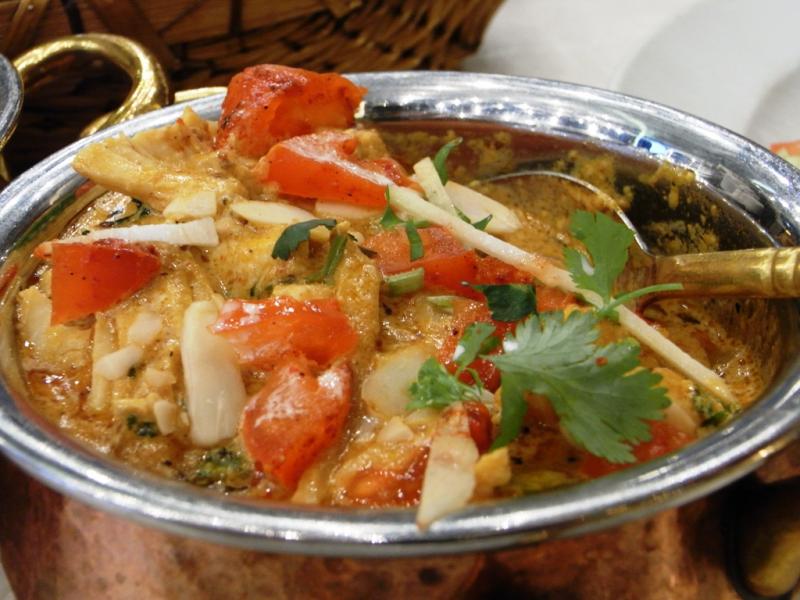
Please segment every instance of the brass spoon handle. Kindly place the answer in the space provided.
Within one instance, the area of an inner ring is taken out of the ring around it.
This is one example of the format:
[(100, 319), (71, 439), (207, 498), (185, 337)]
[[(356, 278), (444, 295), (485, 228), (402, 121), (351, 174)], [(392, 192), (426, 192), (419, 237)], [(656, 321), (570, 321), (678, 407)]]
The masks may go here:
[(668, 256), (656, 256), (653, 268), (654, 283), (679, 282), (685, 288), (675, 294), (682, 296), (732, 296), (777, 298), (800, 297), (800, 247), (740, 250)]

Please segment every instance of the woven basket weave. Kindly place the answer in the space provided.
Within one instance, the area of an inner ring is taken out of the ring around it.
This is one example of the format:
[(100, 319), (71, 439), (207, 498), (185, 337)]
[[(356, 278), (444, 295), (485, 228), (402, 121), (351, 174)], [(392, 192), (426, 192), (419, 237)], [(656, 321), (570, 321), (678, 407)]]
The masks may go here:
[(0, 0), (0, 52), (12, 58), (35, 44), (70, 33), (97, 32), (118, 33), (139, 41), (151, 50), (165, 67), (177, 89), (227, 83), (231, 75), (247, 65), (270, 62), (319, 70), (354, 71), (427, 68), (433, 69), (456, 68), (463, 58), (477, 48), (486, 25), (502, 0), (149, 0)]

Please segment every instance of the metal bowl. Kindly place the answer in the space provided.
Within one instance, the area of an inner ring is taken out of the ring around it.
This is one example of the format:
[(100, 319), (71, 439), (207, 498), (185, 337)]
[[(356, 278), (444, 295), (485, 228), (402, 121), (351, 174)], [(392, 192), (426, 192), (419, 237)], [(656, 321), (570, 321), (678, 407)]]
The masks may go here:
[[(59, 433), (26, 405), (24, 387), (13, 352), (13, 296), (25, 272), (31, 244), (53, 232), (60, 219), (79, 209), (73, 206), (54, 219), (55, 211), (83, 180), (69, 166), (77, 150), (90, 143), (122, 133), (129, 135), (173, 122), (184, 108), (178, 105), (140, 117), (72, 144), (17, 178), (0, 194), (0, 239), (4, 310), (0, 311), (0, 339), (6, 351), (0, 359), (4, 388), (0, 398), (0, 450), (29, 473), (54, 488), (98, 508), (175, 533), (268, 552), (365, 557), (414, 556), (495, 549), (595, 531), (699, 498), (748, 473), (797, 435), (800, 422), (800, 362), (792, 352), (767, 391), (755, 406), (714, 434), (672, 455), (587, 483), (510, 500), (471, 506), (420, 532), (409, 510), (349, 510), (232, 499), (138, 472), (97, 455)], [(800, 229), (800, 172), (762, 147), (710, 123), (654, 103), (606, 91), (557, 82), (478, 74), (409, 72), (353, 75), (352, 80), (369, 88), (363, 117), (372, 121), (443, 120), (487, 123), (598, 143), (609, 150), (665, 160), (693, 170), (704, 185), (717, 192), (755, 228), (774, 238), (796, 240)], [(190, 103), (202, 117), (217, 117), (221, 95)], [(790, 302), (786, 311), (788, 336), (796, 338), (796, 304)]]

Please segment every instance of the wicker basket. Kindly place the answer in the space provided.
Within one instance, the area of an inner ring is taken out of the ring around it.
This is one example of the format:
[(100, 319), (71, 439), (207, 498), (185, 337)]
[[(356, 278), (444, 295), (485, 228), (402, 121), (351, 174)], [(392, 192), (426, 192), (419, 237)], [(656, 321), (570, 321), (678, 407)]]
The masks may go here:
[[(72, 33), (97, 32), (119, 33), (140, 42), (154, 53), (164, 67), (176, 90), (212, 85), (226, 85), (232, 74), (249, 65), (261, 63), (285, 64), (314, 70), (349, 72), (416, 68), (445, 69), (457, 67), (462, 59), (477, 48), (486, 25), (503, 0), (43, 0), (0, 0), (0, 52), (11, 58), (37, 44)], [(127, 76), (108, 63), (77, 56), (66, 59), (48, 71), (47, 76), (25, 87), (25, 106), (16, 132), (4, 153), (12, 173), (18, 173), (78, 137), (82, 128), (95, 118), (116, 108), (131, 88)]]
[(271, 62), (319, 70), (354, 71), (428, 68), (433, 69), (454, 68), (479, 45), (485, 26), (502, 0), (227, 0), (175, 0), (171, 2), (136, 0), (0, 0), (0, 52), (12, 58), (32, 45), (71, 33), (108, 32), (121, 34), (141, 42), (159, 58), (178, 89), (215, 84), (225, 84), (231, 75), (247, 65)]

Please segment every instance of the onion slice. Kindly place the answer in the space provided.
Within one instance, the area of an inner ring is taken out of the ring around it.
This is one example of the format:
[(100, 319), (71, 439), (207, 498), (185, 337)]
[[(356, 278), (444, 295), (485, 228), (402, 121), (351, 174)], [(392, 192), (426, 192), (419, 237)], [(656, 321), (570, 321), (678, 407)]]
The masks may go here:
[[(50, 243), (89, 243), (103, 239), (117, 239), (132, 243), (152, 243), (159, 242), (182, 246), (192, 246), (211, 247), (220, 244), (213, 218), (207, 217), (182, 223), (169, 223), (141, 225), (95, 230), (84, 235), (50, 241)], [(43, 247), (44, 254), (48, 253), (47, 248)]]
[(468, 417), (461, 403), (455, 403), (441, 415), (439, 424), (431, 442), (429, 457), (425, 472), (416, 520), (417, 524), (420, 528), (427, 528), (434, 520), (466, 506), (472, 495), (475, 488), (475, 466), (479, 458), (479, 452), (470, 434)]
[(190, 436), (193, 443), (199, 446), (210, 447), (236, 434), (241, 415), (246, 399), (246, 393), (235, 354), (231, 346), (223, 337), (212, 334), (207, 328), (217, 320), (218, 310), (213, 301), (195, 301), (185, 310), (181, 338), (181, 355), (186, 393), (186, 402), (190, 425)]
[(451, 180), (444, 187), (452, 203), (473, 222), (481, 221), (491, 214), (491, 218), (484, 229), (491, 234), (509, 234), (521, 228), (521, 222), (514, 212), (499, 202), (481, 193), (466, 186), (457, 183)]
[(232, 204), (230, 208), (232, 213), (241, 218), (258, 225), (289, 224), (316, 219), (314, 214), (299, 207), (284, 203), (260, 201), (245, 201)]

